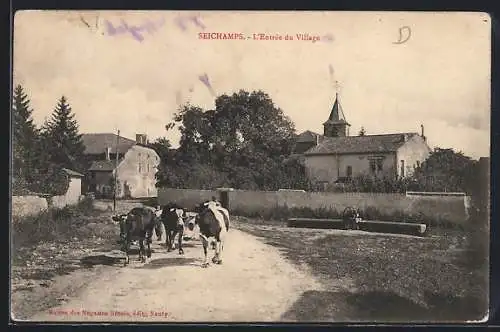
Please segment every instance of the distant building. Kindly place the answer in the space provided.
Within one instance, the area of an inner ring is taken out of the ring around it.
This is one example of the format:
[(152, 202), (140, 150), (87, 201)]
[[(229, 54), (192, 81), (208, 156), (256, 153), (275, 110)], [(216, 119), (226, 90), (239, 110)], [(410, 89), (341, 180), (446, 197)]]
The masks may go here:
[(294, 154), (301, 154), (305, 152), (311, 148), (317, 145), (323, 141), (324, 136), (320, 134), (313, 132), (309, 130), (306, 130), (297, 136), (295, 140)]
[[(86, 191), (93, 192), (98, 196), (105, 197), (113, 197), (114, 174), (117, 173), (117, 197), (129, 197), (133, 198), (146, 197), (153, 197), (157, 196), (157, 192), (155, 175), (160, 162), (160, 158), (156, 152), (147, 146), (147, 136), (142, 134), (136, 134), (136, 141), (110, 133), (96, 133), (94, 134), (83, 134), (83, 142), (85, 146), (85, 153), (87, 161), (90, 165), (87, 172), (86, 181)], [(118, 153), (118, 162), (116, 159)]]
[(68, 188), (66, 192), (63, 196), (64, 196), (64, 200), (63, 205), (70, 205), (75, 204), (79, 202), (82, 191), (82, 179), (84, 175), (76, 171), (65, 168), (61, 170), (67, 175), (69, 182)]
[[(350, 125), (346, 120), (337, 94), (329, 117), (324, 124), (324, 132), (323, 136), (310, 132), (305, 132), (298, 136), (295, 154), (302, 154), (308, 177), (316, 183), (333, 183), (341, 179), (350, 178), (362, 175), (370, 175), (374, 177), (387, 177), (392, 178), (409, 176), (413, 174), (414, 169), (428, 157), (431, 151), (427, 144), (423, 131), (423, 125), (421, 134), (415, 133), (402, 133), (375, 135), (349, 136), (349, 129)], [(305, 152), (300, 151), (309, 145), (311, 146)]]

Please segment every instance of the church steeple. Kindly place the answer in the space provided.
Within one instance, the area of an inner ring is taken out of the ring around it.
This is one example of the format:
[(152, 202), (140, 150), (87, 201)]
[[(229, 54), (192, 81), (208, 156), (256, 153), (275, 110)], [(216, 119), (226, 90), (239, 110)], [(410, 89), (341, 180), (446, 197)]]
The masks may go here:
[(340, 102), (338, 93), (337, 91), (335, 100), (328, 119), (323, 125), (324, 127), (324, 136), (329, 137), (339, 137), (348, 136), (347, 130), (350, 125), (346, 120)]

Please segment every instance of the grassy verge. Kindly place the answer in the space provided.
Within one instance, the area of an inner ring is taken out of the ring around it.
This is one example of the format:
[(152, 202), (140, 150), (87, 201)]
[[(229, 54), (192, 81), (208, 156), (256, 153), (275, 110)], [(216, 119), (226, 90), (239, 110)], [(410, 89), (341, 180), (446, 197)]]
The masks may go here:
[[(286, 221), (289, 218), (312, 218), (341, 219), (343, 211), (332, 208), (322, 207), (317, 209), (313, 209), (305, 207), (275, 207), (275, 208), (258, 211), (249, 212), (244, 210), (231, 210), (231, 213), (234, 215), (258, 219)], [(391, 222), (416, 223), (422, 223), (434, 228), (438, 228), (464, 230), (465, 226), (440, 218), (437, 216), (432, 219), (427, 218), (422, 215), (408, 215), (403, 211), (396, 211), (391, 214), (384, 214), (374, 207), (369, 207), (360, 211), (362, 218), (366, 220), (375, 220)]]
[[(27, 319), (37, 312), (42, 311), (62, 303), (67, 298), (75, 294), (97, 276), (101, 268), (107, 267), (97, 265), (95, 269), (86, 267), (82, 262), (85, 257), (94, 256), (94, 250), (106, 250), (113, 249), (115, 241), (118, 237), (118, 229), (111, 219), (111, 212), (99, 211), (94, 209), (94, 202), (88, 198), (75, 205), (44, 212), (36, 216), (31, 216), (22, 218), (14, 217), (12, 228), (11, 283), (11, 309), (16, 319)], [(64, 276), (71, 273), (71, 277)]]
[(93, 208), (93, 200), (85, 198), (76, 205), (72, 206), (67, 206), (60, 209), (50, 209), (37, 215), (22, 217), (13, 216), (12, 221), (12, 236), (14, 249), (25, 246), (35, 245), (43, 241), (48, 241), (74, 236), (76, 230), (86, 222), (90, 222), (91, 218), (101, 214)]
[[(278, 221), (270, 222), (236, 217), (235, 227), (262, 238), (269, 244), (280, 248), (288, 259), (299, 265), (307, 264), (315, 275), (325, 284), (327, 291), (320, 294), (305, 293), (297, 305), (286, 314), (290, 318), (301, 320), (320, 320), (405, 321), (459, 321), (482, 318), (486, 310), (488, 265), (473, 266), (468, 258), (470, 249), (468, 245), (467, 234), (458, 230), (437, 230), (428, 238), (331, 230), (295, 229), (288, 228)], [(348, 289), (339, 286), (339, 280), (352, 286)]]

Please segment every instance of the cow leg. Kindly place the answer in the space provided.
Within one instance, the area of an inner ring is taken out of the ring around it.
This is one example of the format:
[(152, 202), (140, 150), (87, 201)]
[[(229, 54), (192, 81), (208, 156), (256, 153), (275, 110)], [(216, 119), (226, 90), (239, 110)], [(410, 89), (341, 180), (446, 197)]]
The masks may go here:
[(202, 242), (204, 254), (204, 261), (202, 264), (202, 268), (205, 268), (209, 266), (208, 255), (208, 248), (209, 242), (207, 238), (203, 235), (200, 235), (201, 240)]
[(147, 245), (147, 250), (146, 254), (147, 258), (151, 258), (152, 253), (151, 249), (152, 237), (153, 230), (149, 231), (148, 231), (146, 239)]
[(171, 246), (172, 238), (171, 240), (172, 236), (172, 232), (169, 230), (167, 230), (166, 233), (166, 242), (167, 252), (170, 252), (171, 250), (172, 244)]
[(144, 237), (141, 237), (139, 241), (139, 247), (140, 245), (139, 252), (139, 257), (142, 263), (146, 262), (144, 242)]
[(161, 227), (161, 223), (157, 223), (154, 228), (155, 233), (158, 241), (161, 241), (162, 233)]
[(222, 264), (222, 253), (225, 240), (226, 233), (227, 233), (226, 229), (223, 228), (219, 234), (216, 245), (216, 256), (213, 258), (217, 258), (216, 259), (215, 263), (220, 264)]
[(179, 253), (180, 255), (184, 254), (184, 252), (182, 246), (183, 234), (184, 232), (183, 227), (181, 226), (182, 228), (179, 229), (179, 234), (178, 232), (179, 236), (178, 239)]
[(130, 261), (129, 253), (130, 245), (130, 241), (127, 236), (124, 242), (124, 249), (126, 257), (125, 260), (124, 266), (128, 265)]
[(177, 230), (173, 230), (171, 233), (172, 234), (171, 237), (170, 243), (171, 247), (171, 250), (174, 250), (175, 248), (175, 238), (177, 234)]

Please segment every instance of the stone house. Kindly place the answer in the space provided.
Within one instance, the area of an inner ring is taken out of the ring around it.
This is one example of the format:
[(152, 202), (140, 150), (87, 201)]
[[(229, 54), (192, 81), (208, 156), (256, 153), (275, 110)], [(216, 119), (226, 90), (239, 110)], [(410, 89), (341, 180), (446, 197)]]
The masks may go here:
[(399, 133), (376, 135), (349, 136), (349, 129), (350, 125), (346, 120), (337, 94), (336, 98), (329, 117), (324, 124), (324, 136), (305, 134), (302, 139), (309, 137), (310, 148), (303, 153), (307, 176), (316, 183), (334, 183), (341, 180), (363, 175), (393, 178), (410, 176), (415, 168), (419, 166), (429, 155), (431, 150), (427, 144), (422, 125), (420, 134), (412, 132), (408, 133)]
[(96, 196), (112, 198), (115, 179), (115, 173), (117, 176), (117, 188), (116, 195), (120, 198), (127, 197), (131, 198), (150, 197), (157, 197), (156, 179), (155, 176), (160, 162), (160, 158), (156, 152), (147, 146), (147, 136), (142, 134), (136, 134), (136, 141), (110, 133), (98, 133), (96, 134), (83, 134), (82, 137), (85, 147), (85, 154), (90, 165), (86, 177), (86, 190), (90, 192), (94, 192)]

